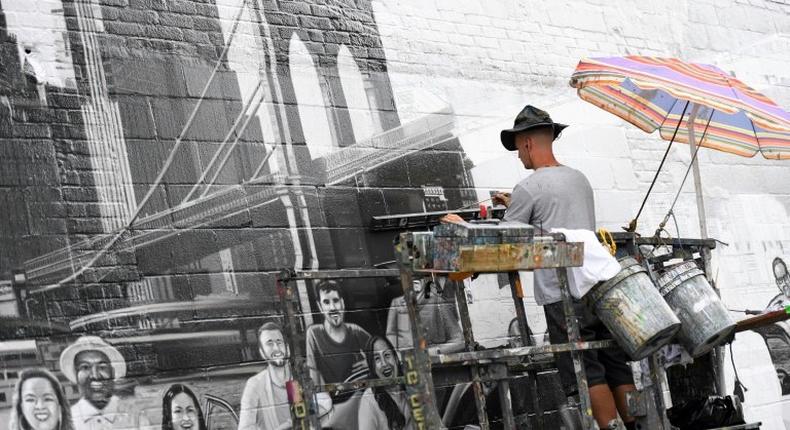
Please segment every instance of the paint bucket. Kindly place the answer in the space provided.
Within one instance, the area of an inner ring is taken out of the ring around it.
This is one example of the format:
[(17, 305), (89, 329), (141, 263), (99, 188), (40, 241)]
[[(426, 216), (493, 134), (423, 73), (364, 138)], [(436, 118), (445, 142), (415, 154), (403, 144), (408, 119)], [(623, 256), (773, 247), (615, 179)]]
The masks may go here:
[(729, 337), (735, 328), (736, 323), (718, 296), (694, 261), (688, 261), (671, 268), (663, 273), (659, 278), (658, 282), (661, 294), (682, 322), (682, 327), (678, 334), (679, 343), (695, 358), (706, 353)]
[(651, 354), (669, 342), (682, 325), (680, 321), (662, 297), (646, 270), (633, 257), (626, 257), (619, 260), (622, 270), (611, 279), (596, 286), (588, 293), (587, 298), (597, 316), (609, 330), (622, 349), (634, 360), (639, 360)]

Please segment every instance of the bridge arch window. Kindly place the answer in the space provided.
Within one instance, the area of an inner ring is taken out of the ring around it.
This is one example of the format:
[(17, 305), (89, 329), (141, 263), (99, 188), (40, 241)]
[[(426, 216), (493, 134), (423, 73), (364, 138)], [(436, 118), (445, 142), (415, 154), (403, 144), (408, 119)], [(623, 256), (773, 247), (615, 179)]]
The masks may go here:
[(356, 141), (359, 142), (369, 138), (374, 134), (381, 131), (380, 125), (371, 105), (374, 89), (372, 84), (360, 70), (358, 65), (352, 54), (344, 44), (338, 49), (337, 62), (339, 77), (345, 97)]
[(315, 159), (330, 153), (334, 147), (337, 147), (337, 139), (331, 126), (330, 113), (312, 56), (306, 46), (295, 33), (290, 40), (289, 51), (289, 66), (305, 143), (309, 150), (311, 158)]

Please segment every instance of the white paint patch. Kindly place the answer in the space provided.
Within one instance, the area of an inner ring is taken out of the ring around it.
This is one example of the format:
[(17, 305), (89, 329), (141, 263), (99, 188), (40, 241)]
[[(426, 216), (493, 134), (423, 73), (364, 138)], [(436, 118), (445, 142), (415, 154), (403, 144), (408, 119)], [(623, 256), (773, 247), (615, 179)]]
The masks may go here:
[[(76, 84), (70, 48), (67, 34), (62, 2), (57, 0), (2, 0), (2, 8), (5, 13), (8, 33), (14, 36), (18, 42), (20, 65), (24, 66), (26, 58), (34, 71), (39, 82), (62, 87), (76, 88)], [(26, 53), (26, 48), (31, 53)]]

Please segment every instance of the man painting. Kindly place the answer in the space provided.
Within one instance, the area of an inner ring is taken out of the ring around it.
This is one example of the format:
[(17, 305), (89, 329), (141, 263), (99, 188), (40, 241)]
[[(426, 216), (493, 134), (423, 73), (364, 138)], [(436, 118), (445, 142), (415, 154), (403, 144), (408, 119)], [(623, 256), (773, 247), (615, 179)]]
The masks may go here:
[(149, 424), (145, 416), (132, 409), (133, 402), (123, 401), (114, 393), (116, 379), (124, 377), (126, 373), (126, 363), (119, 351), (97, 336), (83, 336), (63, 351), (60, 357), (60, 369), (68, 380), (77, 385), (80, 395), (80, 400), (72, 406), (71, 411), (75, 430), (126, 430), (147, 428)]
[[(553, 142), (567, 125), (553, 122), (548, 113), (528, 104), (516, 117), (513, 128), (502, 131), (500, 136), (503, 146), (510, 151), (516, 151), (524, 167), (535, 172), (518, 183), (511, 194), (499, 193), (494, 196), (494, 202), (507, 206), (505, 221), (517, 221), (527, 223), (544, 230), (556, 228), (595, 230), (595, 219), (593, 191), (588, 181), (581, 172), (561, 164), (553, 154)], [(629, 429), (635, 427), (634, 419), (627, 414), (626, 393), (635, 389), (627, 356), (620, 348), (585, 351), (583, 355), (594, 417), (601, 429), (616, 428), (618, 412)], [(537, 304), (544, 306), (551, 343), (566, 343), (568, 338), (560, 287), (554, 270), (536, 270), (534, 276), (535, 297)], [(612, 335), (580, 300), (573, 305), (580, 320), (581, 335), (585, 340), (604, 339)], [(558, 366), (566, 394), (572, 397), (578, 390), (569, 353), (558, 356)]]

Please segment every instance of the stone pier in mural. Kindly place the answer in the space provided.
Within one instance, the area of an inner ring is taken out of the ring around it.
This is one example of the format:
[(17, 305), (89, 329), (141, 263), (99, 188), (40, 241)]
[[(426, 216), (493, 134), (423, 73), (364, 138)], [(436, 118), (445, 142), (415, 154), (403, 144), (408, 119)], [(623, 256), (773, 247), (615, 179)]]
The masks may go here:
[[(284, 385), (290, 374), (274, 277), (281, 270), (379, 267), (392, 262), (395, 232), (377, 233), (367, 229), (373, 216), (470, 207), (476, 200), (469, 162), (456, 137), (461, 128), (447, 102), (429, 94), (416, 94), (413, 101), (425, 111), (402, 121), (388, 77), (387, 63), (370, 2), (188, 1), (149, 3), (66, 0), (62, 3), (63, 32), (74, 76), (68, 87), (41, 86), (21, 63), (4, 62), (3, 138), (22, 137), (19, 152), (38, 144), (41, 152), (23, 159), (36, 164), (3, 175), (9, 187), (27, 179), (35, 182), (5, 197), (4, 216), (30, 227), (10, 225), (3, 238), (3, 272), (14, 277), (16, 321), (49, 321), (42, 334), (28, 328), (5, 334), (23, 341), (8, 356), (14, 373), (3, 391), (3, 406), (11, 406), (15, 385), (51, 376), (51, 390), (64, 392), (62, 404), (79, 430), (92, 412), (122, 416), (124, 428), (166, 425), (177, 402), (191, 403), (209, 429), (273, 428), (291, 419)], [(400, 373), (399, 353), (408, 330), (398, 280), (377, 279), (323, 285), (299, 284), (307, 355), (317, 382), (342, 382)], [(360, 418), (381, 428), (400, 428), (406, 416), (385, 406), (380, 394), (357, 392), (321, 394), (322, 419), (333, 428), (358, 428)], [(462, 345), (454, 289), (426, 285), (426, 309), (437, 317), (436, 347)], [(477, 420), (463, 405), (473, 402), (465, 387), (438, 387), (448, 420), (460, 425)], [(388, 345), (386, 370), (368, 365), (381, 345)], [(3, 58), (16, 59), (15, 39), (5, 36)], [(81, 369), (104, 369), (91, 376)]]

